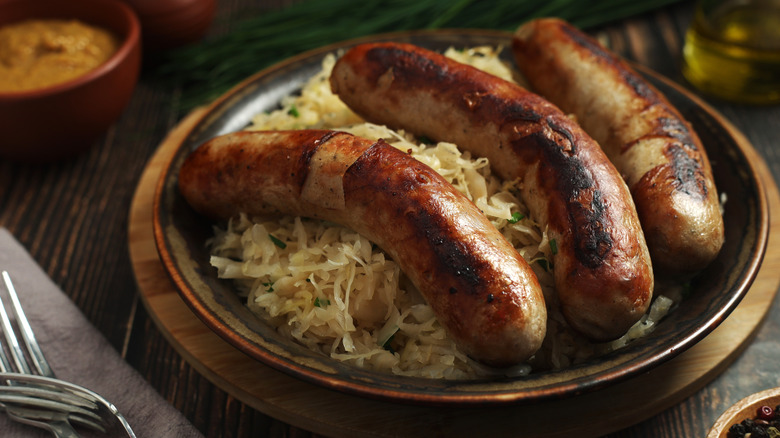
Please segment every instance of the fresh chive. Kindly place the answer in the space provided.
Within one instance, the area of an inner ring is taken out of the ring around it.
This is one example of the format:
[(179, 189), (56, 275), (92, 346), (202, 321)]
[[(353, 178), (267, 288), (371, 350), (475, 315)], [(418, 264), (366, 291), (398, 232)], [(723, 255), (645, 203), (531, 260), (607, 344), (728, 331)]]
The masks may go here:
[(281, 249), (285, 249), (287, 245), (285, 245), (287, 244), (274, 236), (270, 234), (269, 233), (269, 237), (274, 244)]
[(555, 239), (551, 239), (549, 242), (550, 247), (552, 256), (553, 255), (556, 255), (558, 252), (557, 242)]
[(518, 222), (524, 218), (525, 217), (522, 213), (518, 212), (514, 212), (511, 217), (508, 221), (510, 224), (514, 224)]
[(356, 8), (353, 0), (303, 0), (277, 10), (252, 10), (244, 12), (245, 18), (233, 24), (228, 34), (216, 35), (197, 44), (183, 47), (160, 54), (153, 64), (153, 77), (168, 85), (172, 82), (182, 87), (182, 93), (179, 103), (180, 109), (185, 111), (214, 99), (245, 78), (274, 63), (313, 48), (366, 35), (405, 30), (451, 28), (489, 29), (511, 31), (527, 20), (547, 16), (559, 16), (584, 30), (675, 3), (681, 0), (604, 0), (597, 2), (586, 2), (575, 0), (500, 0), (493, 2), (469, 0), (378, 0), (363, 2)]
[(395, 352), (396, 351), (392, 348), (391, 343), (394, 338), (395, 334), (392, 334), (382, 346), (382, 348), (394, 354)]

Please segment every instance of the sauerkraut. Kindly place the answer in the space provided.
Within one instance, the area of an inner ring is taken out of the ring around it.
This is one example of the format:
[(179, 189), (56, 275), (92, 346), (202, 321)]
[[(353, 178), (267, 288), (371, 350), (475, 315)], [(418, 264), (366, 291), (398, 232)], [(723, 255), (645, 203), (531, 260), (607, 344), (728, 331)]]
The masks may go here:
[[(358, 367), (401, 375), (433, 378), (464, 379), (493, 374), (520, 375), (543, 369), (559, 369), (622, 345), (650, 331), (675, 302), (664, 297), (623, 339), (604, 345), (592, 344), (569, 328), (559, 311), (551, 274), (550, 247), (545, 231), (530, 219), (513, 181), (501, 181), (491, 173), (489, 161), (461, 152), (454, 144), (442, 142), (435, 144), (407, 133), (364, 122), (331, 93), (328, 78), (336, 59), (335, 54), (324, 57), (321, 71), (309, 80), (298, 94), (285, 97), (277, 110), (257, 115), (248, 129), (261, 130), (318, 128), (343, 130), (368, 139), (382, 139), (434, 169), (474, 202), (531, 265), (542, 286), (548, 309), (548, 331), (542, 348), (529, 362), (510, 369), (489, 369), (469, 359), (449, 338), (420, 294), (390, 258), (364, 237), (340, 225), (298, 217), (250, 218), (244, 215), (234, 218), (210, 240), (211, 264), (217, 268), (219, 277), (233, 280), (239, 293), (247, 299), (247, 306), (281, 333), (313, 350)], [(465, 51), (447, 50), (446, 55), (513, 81), (513, 71), (497, 57), (500, 49), (481, 47)]]

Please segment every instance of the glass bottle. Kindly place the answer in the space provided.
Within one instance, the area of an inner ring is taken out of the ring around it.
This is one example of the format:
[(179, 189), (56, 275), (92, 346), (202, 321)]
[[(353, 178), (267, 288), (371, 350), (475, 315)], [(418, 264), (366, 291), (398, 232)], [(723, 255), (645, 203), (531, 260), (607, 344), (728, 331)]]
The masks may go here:
[(704, 93), (730, 101), (757, 104), (780, 103), (780, 0), (699, 0), (693, 21), (687, 32), (684, 46), (682, 71), (685, 78)]

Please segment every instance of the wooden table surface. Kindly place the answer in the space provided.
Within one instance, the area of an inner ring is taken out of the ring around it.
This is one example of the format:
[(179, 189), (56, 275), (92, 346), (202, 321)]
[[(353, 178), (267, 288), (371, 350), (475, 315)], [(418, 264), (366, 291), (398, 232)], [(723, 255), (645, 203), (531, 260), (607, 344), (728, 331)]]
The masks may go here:
[[(208, 437), (309, 437), (313, 434), (269, 417), (243, 404), (213, 385), (190, 366), (166, 341), (150, 318), (140, 300), (128, 252), (128, 217), (131, 200), (145, 165), (165, 136), (181, 117), (169, 104), (178, 90), (160, 86), (146, 74), (141, 78), (130, 103), (120, 119), (86, 154), (64, 162), (42, 165), (22, 165), (0, 159), (0, 225), (9, 229), (51, 277), (71, 298), (132, 366), (136, 368), (165, 398), (188, 417)], [(749, 394), (780, 385), (780, 321), (771, 315), (780, 311), (780, 304), (776, 299), (769, 317), (745, 352), (723, 373), (702, 389), (679, 404), (643, 422), (608, 436), (621, 437), (703, 437), (725, 408)], [(624, 56), (679, 82), (679, 58), (684, 32), (692, 16), (692, 2), (683, 2), (595, 29), (607, 33), (614, 49)], [(744, 134), (763, 157), (776, 181), (780, 174), (780, 147), (777, 140), (780, 129), (780, 106), (752, 107), (725, 103), (704, 97)], [(219, 1), (215, 23), (222, 24), (241, 19), (241, 5), (250, 1)], [(637, 408), (642, 409), (640, 395)]]

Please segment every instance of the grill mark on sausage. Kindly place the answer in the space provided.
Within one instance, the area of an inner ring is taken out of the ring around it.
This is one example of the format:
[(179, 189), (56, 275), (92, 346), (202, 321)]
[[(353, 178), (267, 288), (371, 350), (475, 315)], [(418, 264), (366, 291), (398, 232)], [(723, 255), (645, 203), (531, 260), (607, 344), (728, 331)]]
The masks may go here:
[(672, 188), (696, 199), (702, 200), (707, 199), (709, 190), (707, 186), (705, 173), (703, 168), (699, 150), (688, 127), (679, 119), (670, 117), (658, 118), (654, 129), (647, 134), (625, 145), (623, 149), (628, 150), (639, 142), (655, 138), (667, 139), (667, 143), (662, 152), (668, 161), (664, 166), (668, 167), (670, 176), (674, 178)]
[(681, 143), (669, 142), (664, 151), (665, 156), (669, 159), (669, 164), (673, 170), (676, 182), (674, 186), (676, 190), (682, 191), (690, 196), (703, 200), (708, 197), (708, 189), (699, 150), (688, 126), (679, 119), (671, 117), (658, 118), (660, 125), (657, 130), (668, 136), (677, 140)]
[[(705, 200), (708, 196), (708, 190), (705, 173), (702, 167), (701, 153), (691, 131), (683, 121), (676, 117), (658, 117), (655, 126), (651, 132), (628, 145), (627, 149), (639, 141), (653, 137), (669, 139), (663, 153), (667, 157), (669, 166), (675, 178), (674, 189), (695, 198)], [(662, 107), (665, 113), (672, 114), (672, 110), (659, 101), (658, 105)]]
[(673, 186), (675, 190), (683, 192), (691, 197), (702, 201), (707, 199), (708, 190), (704, 173), (702, 170), (700, 162), (690, 156), (685, 146), (671, 142), (664, 148), (664, 154), (669, 160), (668, 164), (672, 171), (674, 178)]
[(641, 78), (621, 67), (621, 65), (615, 65), (620, 75), (635, 93), (641, 97), (655, 102), (656, 104), (658, 98), (654, 93)]
[(613, 248), (613, 240), (606, 228), (602, 219), (605, 213), (606, 206), (602, 199), (601, 192), (593, 189), (591, 203), (586, 208), (585, 204), (575, 203), (576, 208), (571, 208), (574, 223), (576, 227), (574, 235), (577, 258), (586, 266), (592, 269), (599, 268), (605, 261)]
[[(431, 243), (435, 260), (431, 265), (455, 275), (461, 282), (461, 288), (452, 287), (447, 293), (479, 293), (484, 285), (481, 272), (485, 263), (469, 251), (459, 239), (453, 239), (448, 230), (450, 224), (445, 219), (448, 214), (442, 214), (440, 202), (430, 202), (422, 204), (416, 200), (421, 188), (431, 182), (426, 170), (418, 166), (402, 168), (395, 167), (394, 163), (409, 160), (406, 155), (379, 139), (350, 166), (344, 176), (345, 191), (356, 185), (368, 186), (377, 188), (379, 192), (406, 198), (408, 202), (396, 202), (399, 206), (393, 217), (404, 218), (415, 226), (409, 228), (418, 232), (412, 239), (423, 239)], [(394, 172), (383, 172), (375, 170), (381, 167), (394, 168)], [(412, 172), (413, 178), (405, 176)]]
[[(379, 203), (382, 196), (402, 197), (410, 201), (406, 202), (394, 201), (398, 207), (392, 216), (398, 218), (402, 218), (415, 225), (411, 227), (417, 234), (411, 239), (423, 239), (430, 242), (435, 260), (427, 263), (439, 270), (448, 271), (459, 279), (465, 293), (476, 294), (481, 293), (485, 286), (482, 271), (486, 270), (486, 262), (478, 258), (466, 248), (465, 244), (451, 235), (448, 231), (450, 225), (446, 219), (448, 212), (442, 212), (442, 202), (421, 202), (416, 199), (423, 186), (430, 184), (433, 179), (426, 174), (431, 171), (419, 166), (397, 166), (398, 161), (408, 162), (408, 156), (380, 139), (362, 154), (347, 170), (344, 176), (345, 197), (348, 197), (363, 189), (371, 190)], [(454, 294), (462, 291), (453, 286), (446, 292)], [(377, 169), (389, 169), (385, 171)]]
[(540, 179), (542, 184), (553, 186), (550, 190), (563, 194), (566, 205), (567, 218), (550, 217), (550, 221), (566, 220), (570, 225), (564, 229), (571, 229), (575, 245), (575, 257), (585, 266), (593, 270), (604, 264), (612, 249), (614, 242), (606, 226), (606, 207), (601, 192), (596, 188), (592, 177), (579, 160), (567, 154), (551, 139), (538, 131), (522, 140), (523, 144), (515, 144), (519, 148), (527, 148), (533, 143), (550, 165), (541, 169)]
[[(392, 67), (393, 73), (400, 71), (405, 72), (404, 79), (420, 81), (423, 77), (431, 79), (446, 79), (446, 73), (437, 66), (435, 62), (428, 58), (396, 47), (380, 47), (373, 47), (365, 53), (366, 59), (370, 61), (367, 65), (373, 68), (365, 73), (372, 81), (376, 81)], [(418, 71), (424, 74), (415, 77), (409, 73)]]
[(680, 119), (668, 117), (658, 118), (660, 125), (657, 130), (661, 131), (669, 136), (677, 139), (687, 146), (696, 149), (690, 130), (688, 128)]

